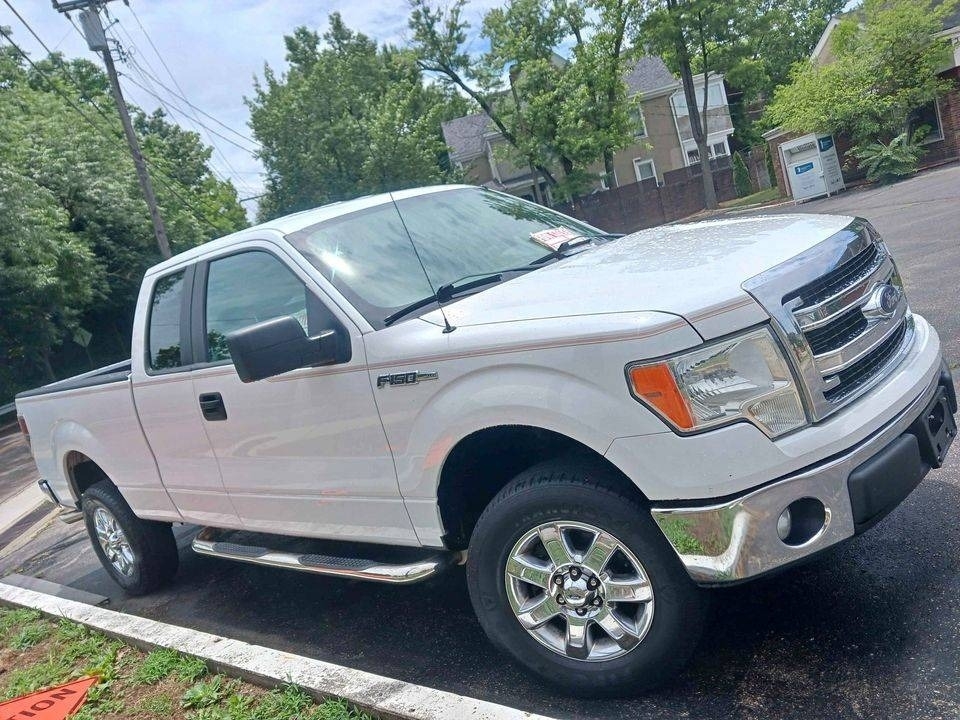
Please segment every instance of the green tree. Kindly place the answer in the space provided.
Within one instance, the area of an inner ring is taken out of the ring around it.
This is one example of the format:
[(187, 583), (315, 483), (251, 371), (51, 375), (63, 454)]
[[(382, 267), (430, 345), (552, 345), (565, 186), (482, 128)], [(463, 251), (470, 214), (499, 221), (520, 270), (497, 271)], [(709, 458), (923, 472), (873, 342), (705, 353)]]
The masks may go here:
[(452, 176), (440, 128), (441, 121), (464, 114), (469, 106), (463, 98), (436, 85), (426, 83), (412, 53), (390, 46), (378, 47), (375, 41), (348, 28), (338, 13), (332, 14), (323, 37), (302, 26), (285, 38), (289, 68), (282, 76), (266, 65), (263, 79), (255, 81), (254, 95), (248, 101), (254, 135), (262, 145), (260, 155), (267, 172), (267, 193), (260, 204), (260, 217), (266, 218), (364, 194), (445, 181)]
[[(467, 52), (469, 26), (461, 16), (465, 0), (459, 0), (447, 10), (438, 9), (429, 0), (413, 0), (410, 26), (414, 33), (413, 49), (424, 69), (472, 97), (495, 125), (519, 162), (530, 165), (533, 171), (548, 181), (560, 197), (571, 197), (590, 187), (598, 177), (589, 167), (602, 161), (607, 182), (614, 184), (613, 154), (632, 140), (632, 123), (623, 79), (630, 54), (626, 38), (639, 17), (642, 5), (624, 0), (512, 0), (488, 12), (483, 19), (482, 36), (489, 40), (489, 50), (476, 57)], [(569, 48), (569, 58), (560, 58), (557, 48)], [(557, 164), (563, 170), (558, 179), (552, 170)]]
[[(55, 54), (30, 66), (13, 46), (0, 46), (0, 256), (0, 403), (17, 390), (89, 367), (85, 352), (70, 339), (80, 326), (93, 333), (92, 354), (104, 363), (128, 356), (134, 304), (144, 270), (160, 260), (149, 218), (113, 108), (104, 73), (84, 59), (67, 62)], [(176, 252), (246, 225), (232, 186), (214, 178), (206, 163), (209, 153), (196, 136), (170, 124), (160, 115), (147, 116), (134, 108), (137, 127), (156, 181), (160, 207)]]
[[(744, 0), (734, 4), (711, 4), (708, 17), (715, 30), (706, 37), (710, 72), (724, 74), (725, 82), (736, 91), (737, 101), (731, 101), (730, 110), (735, 129), (735, 136), (743, 145), (753, 145), (762, 142), (760, 131), (748, 112), (750, 106), (771, 97), (775, 87), (785, 82), (794, 63), (808, 58), (830, 19), (842, 10), (847, 0)], [(647, 25), (649, 40), (674, 72), (680, 73), (677, 51), (673, 43), (664, 43), (658, 36), (660, 28)], [(704, 71), (703, 54), (694, 46), (690, 51), (693, 73)], [(663, 6), (654, 5), (652, 14), (655, 18)]]
[(751, 194), (753, 189), (749, 171), (743, 158), (739, 152), (735, 152), (733, 156), (733, 174), (736, 191), (738, 197), (743, 197)]
[[(654, 0), (651, 11), (643, 25), (643, 33), (660, 53), (672, 57), (680, 76), (692, 134), (697, 146), (700, 162), (705, 204), (707, 208), (717, 208), (716, 193), (708, 149), (708, 106), (710, 77), (718, 71), (717, 67), (719, 51), (730, 43), (743, 10), (741, 4), (717, 3), (710, 0)], [(694, 75), (695, 67), (702, 73), (702, 92), (698, 95)]]
[(789, 83), (778, 88), (765, 116), (767, 124), (799, 132), (814, 131), (849, 134), (857, 145), (874, 141), (887, 142), (903, 133), (909, 134), (909, 121), (913, 111), (931, 101), (951, 87), (951, 82), (937, 75), (950, 49), (949, 40), (937, 36), (945, 16), (956, 7), (956, 2), (938, 2), (934, 0), (866, 0), (859, 9), (845, 17), (832, 34), (831, 61), (820, 64), (808, 61), (794, 66)]
[[(411, 0), (411, 13), (408, 24), (413, 34), (411, 48), (421, 69), (440, 80), (445, 86), (463, 93), (477, 104), (495, 125), (506, 142), (550, 184), (555, 186), (557, 182), (552, 172), (543, 161), (541, 149), (531, 147), (519, 133), (521, 122), (514, 103), (513, 107), (504, 101), (507, 94), (502, 75), (503, 65), (498, 69), (491, 63), (472, 57), (467, 49), (469, 24), (461, 14), (467, 0), (456, 0), (446, 8), (435, 7), (430, 0)], [(541, 49), (544, 43), (535, 39), (526, 43), (526, 48)], [(551, 26), (538, 18), (537, 29), (540, 35)]]

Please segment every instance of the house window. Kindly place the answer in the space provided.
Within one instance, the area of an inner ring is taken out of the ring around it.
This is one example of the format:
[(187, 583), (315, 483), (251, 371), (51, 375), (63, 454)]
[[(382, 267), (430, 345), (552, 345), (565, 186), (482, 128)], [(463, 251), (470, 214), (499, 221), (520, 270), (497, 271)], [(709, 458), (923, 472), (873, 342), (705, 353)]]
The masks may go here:
[(643, 138), (647, 137), (647, 130), (645, 124), (645, 120), (642, 108), (638, 103), (631, 110), (630, 115), (635, 138)]
[[(708, 109), (715, 108), (720, 108), (725, 106), (724, 94), (721, 81), (715, 81), (711, 80), (708, 91)], [(689, 114), (687, 106), (686, 97), (682, 90), (676, 92), (671, 98), (675, 111), (678, 116), (684, 116)], [(703, 109), (703, 86), (701, 85), (695, 89), (699, 111)]]
[(923, 140), (923, 143), (930, 143), (944, 140), (938, 102), (935, 100), (918, 108), (911, 113), (908, 123), (910, 137), (919, 129), (923, 127), (927, 128), (927, 133)]
[(699, 150), (695, 148), (687, 151), (687, 157), (688, 165), (696, 164), (700, 162)]
[(638, 182), (652, 178), (656, 180), (656, 168), (653, 160), (634, 159), (633, 163), (634, 165), (636, 177)]
[(727, 148), (726, 141), (722, 141), (717, 143), (713, 143), (711, 147), (711, 157), (715, 158), (727, 156), (729, 154)]

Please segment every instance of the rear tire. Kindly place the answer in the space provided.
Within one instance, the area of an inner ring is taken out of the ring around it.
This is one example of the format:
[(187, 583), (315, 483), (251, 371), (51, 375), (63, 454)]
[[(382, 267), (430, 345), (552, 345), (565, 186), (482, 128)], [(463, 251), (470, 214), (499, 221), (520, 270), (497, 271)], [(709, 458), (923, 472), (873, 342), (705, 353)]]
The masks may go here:
[(179, 555), (171, 524), (145, 520), (137, 517), (116, 488), (108, 480), (101, 480), (83, 492), (81, 503), (86, 527), (95, 552), (104, 568), (118, 585), (131, 595), (144, 595), (156, 590), (170, 581), (178, 569)]
[(623, 695), (655, 687), (670, 679), (690, 659), (701, 634), (707, 607), (705, 592), (694, 585), (646, 508), (621, 477), (599, 460), (572, 457), (540, 464), (521, 473), (496, 496), (481, 515), (470, 542), (466, 575), (471, 599), (480, 623), (493, 643), (543, 679), (579, 696)]

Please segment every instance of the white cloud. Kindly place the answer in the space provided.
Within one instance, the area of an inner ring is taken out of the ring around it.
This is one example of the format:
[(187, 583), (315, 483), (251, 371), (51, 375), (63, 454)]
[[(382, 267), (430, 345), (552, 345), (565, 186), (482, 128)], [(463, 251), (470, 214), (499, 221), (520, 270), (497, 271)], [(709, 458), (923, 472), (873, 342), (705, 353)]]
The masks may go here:
[[(131, 0), (133, 8), (188, 98), (195, 105), (242, 134), (249, 136), (248, 113), (242, 97), (252, 95), (253, 76), (261, 76), (265, 62), (279, 71), (285, 67), (283, 36), (302, 24), (323, 33), (329, 14), (339, 10), (348, 26), (386, 43), (401, 44), (408, 36), (406, 24), (409, 10), (407, 0), (342, 0), (307, 3), (272, 0), (220, 0), (216, 2), (197, 2), (193, 0)], [(55, 12), (47, 0), (10, 0), (47, 45), (71, 57), (84, 57), (97, 61), (65, 17)], [(118, 1), (107, 5), (111, 16), (121, 26), (113, 30), (137, 62), (173, 89), (172, 85), (131, 10)], [(215, 154), (213, 164), (222, 175), (232, 178), (243, 197), (262, 192), (261, 164), (249, 154), (215, 137), (213, 139), (227, 161)], [(16, 41), (36, 58), (43, 57), (44, 51), (6, 7), (0, 4), (0, 24), (12, 27)], [(123, 90), (130, 101), (149, 111), (159, 107), (158, 101), (127, 81)], [(467, 16), (478, 33), (482, 12), (501, 3), (495, 0), (476, 0), (468, 7)], [(203, 132), (193, 121), (174, 112), (172, 117), (182, 125)], [(130, 67), (120, 62), (119, 69), (139, 80)], [(201, 116), (204, 123), (219, 131), (223, 130)]]

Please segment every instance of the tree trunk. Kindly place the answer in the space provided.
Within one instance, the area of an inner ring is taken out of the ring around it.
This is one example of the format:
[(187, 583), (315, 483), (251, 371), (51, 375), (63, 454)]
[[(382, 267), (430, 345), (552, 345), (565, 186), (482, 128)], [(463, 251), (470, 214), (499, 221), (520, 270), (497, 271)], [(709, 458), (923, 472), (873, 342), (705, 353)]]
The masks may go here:
[(612, 189), (618, 187), (618, 181), (615, 172), (613, 161), (613, 153), (608, 149), (606, 149), (603, 156), (605, 172), (607, 180), (607, 187)]
[(54, 383), (57, 379), (56, 374), (51, 364), (48, 350), (44, 350), (41, 354), (41, 365), (48, 381)]
[(674, 41), (692, 134), (698, 149), (704, 193), (704, 200), (706, 209), (714, 209), (718, 208), (712, 170), (709, 158), (707, 116), (709, 89), (708, 82), (709, 78), (706, 62), (706, 49), (704, 44), (704, 92), (703, 113), (698, 106), (690, 60), (690, 52), (683, 32), (676, 0), (667, 0), (667, 6), (675, 24), (675, 37)]
[(709, 155), (709, 148), (705, 135), (698, 144), (698, 152), (700, 156), (702, 172), (701, 175), (704, 193), (704, 201), (706, 209), (716, 209), (718, 206), (712, 168), (710, 164)]

